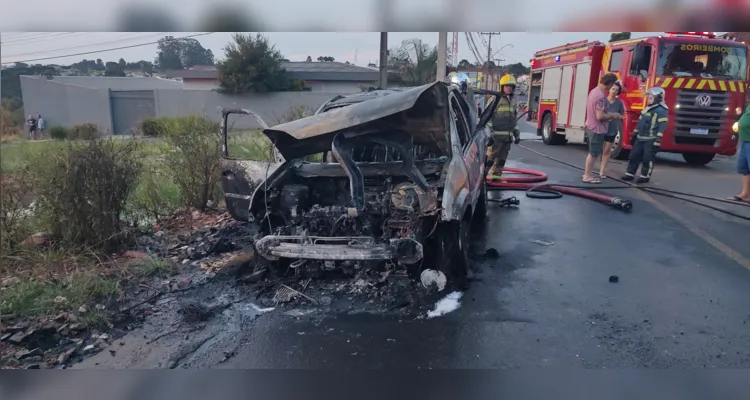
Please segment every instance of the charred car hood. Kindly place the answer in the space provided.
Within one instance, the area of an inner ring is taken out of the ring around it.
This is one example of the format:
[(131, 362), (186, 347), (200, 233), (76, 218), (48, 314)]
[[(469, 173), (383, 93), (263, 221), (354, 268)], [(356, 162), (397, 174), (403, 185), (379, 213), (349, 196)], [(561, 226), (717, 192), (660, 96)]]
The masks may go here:
[(401, 90), (384, 90), (347, 96), (327, 105), (328, 110), (311, 116), (275, 126), (264, 130), (265, 134), (287, 160), (298, 158), (331, 150), (331, 145), (334, 135), (342, 131), (351, 131), (354, 135), (370, 132), (375, 133), (379, 130), (398, 129), (409, 132), (412, 136), (415, 144), (427, 147), (436, 155), (450, 155), (450, 147), (447, 106), (448, 102), (448, 89), (446, 83), (436, 82), (427, 85)]

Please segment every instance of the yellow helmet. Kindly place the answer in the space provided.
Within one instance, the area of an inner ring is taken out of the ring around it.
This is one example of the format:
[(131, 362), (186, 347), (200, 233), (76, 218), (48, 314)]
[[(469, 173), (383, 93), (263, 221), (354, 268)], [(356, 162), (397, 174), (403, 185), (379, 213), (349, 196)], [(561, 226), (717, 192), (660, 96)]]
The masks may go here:
[(514, 86), (516, 85), (516, 81), (514, 77), (509, 74), (507, 74), (500, 78), (499, 85), (501, 88), (506, 85), (510, 85)]

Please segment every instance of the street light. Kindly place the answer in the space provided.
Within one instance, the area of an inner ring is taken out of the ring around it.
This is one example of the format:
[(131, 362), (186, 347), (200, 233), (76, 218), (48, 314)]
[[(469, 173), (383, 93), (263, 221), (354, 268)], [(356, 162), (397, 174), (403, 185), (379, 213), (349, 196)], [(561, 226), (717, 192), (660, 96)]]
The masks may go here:
[(499, 53), (504, 49), (508, 47), (514, 48), (513, 44), (507, 44), (502, 46), (491, 56), (493, 57)]

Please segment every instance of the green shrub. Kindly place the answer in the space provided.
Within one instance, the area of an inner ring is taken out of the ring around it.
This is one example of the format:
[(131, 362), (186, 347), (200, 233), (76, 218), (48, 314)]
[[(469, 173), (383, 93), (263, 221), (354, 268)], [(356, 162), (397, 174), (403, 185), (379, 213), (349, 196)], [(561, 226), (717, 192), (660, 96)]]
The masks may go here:
[(30, 228), (30, 220), (32, 216), (29, 211), (32, 195), (32, 182), (28, 170), (24, 169), (14, 174), (6, 174), (0, 177), (0, 256), (6, 254), (29, 235), (33, 233)]
[(141, 132), (143, 136), (152, 137), (156, 137), (164, 135), (161, 127), (160, 119), (156, 118), (146, 118), (141, 122), (140, 126)]
[(167, 170), (162, 161), (154, 161), (145, 165), (138, 183), (128, 201), (127, 209), (128, 219), (132, 221), (134, 225), (141, 225), (146, 221), (158, 222), (162, 218), (173, 214), (182, 206), (180, 189), (174, 182), (171, 176), (171, 171)]
[(64, 140), (68, 138), (69, 132), (68, 128), (64, 126), (60, 125), (54, 125), (49, 130), (51, 138), (60, 140)]
[(92, 123), (84, 123), (75, 125), (70, 129), (69, 134), (69, 139), (74, 140), (92, 140), (100, 138), (101, 134), (99, 129), (97, 125)]
[(165, 155), (165, 162), (172, 175), (172, 179), (180, 189), (181, 196), (185, 205), (201, 209), (205, 209), (209, 200), (217, 201), (221, 192), (220, 184), (219, 151), (219, 124), (198, 115), (169, 119), (165, 125), (166, 139), (172, 150)]
[(111, 140), (92, 140), (85, 144), (71, 142), (63, 149), (43, 155), (36, 164), (38, 169), (35, 179), (36, 198), (40, 213), (47, 231), (51, 233), (56, 243), (63, 245), (103, 248), (109, 251), (117, 249), (122, 242), (121, 218), (128, 198), (136, 184), (141, 170), (140, 155), (137, 150), (138, 143), (134, 141), (127, 142)]

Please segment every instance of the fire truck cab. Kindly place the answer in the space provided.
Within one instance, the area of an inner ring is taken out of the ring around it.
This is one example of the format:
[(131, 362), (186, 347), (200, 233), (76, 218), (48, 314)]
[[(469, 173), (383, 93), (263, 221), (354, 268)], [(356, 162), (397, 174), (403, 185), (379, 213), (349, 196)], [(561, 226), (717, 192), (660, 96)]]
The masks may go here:
[(596, 87), (601, 76), (609, 72), (617, 74), (624, 90), (619, 97), (625, 105), (626, 118), (613, 146), (612, 158), (626, 159), (631, 148), (629, 140), (645, 104), (644, 92), (651, 87), (662, 87), (665, 91), (665, 102), (669, 108), (669, 120), (667, 129), (662, 140), (661, 151), (681, 154), (688, 164), (705, 165), (717, 155), (734, 155), (739, 142), (731, 127), (747, 104), (748, 76), (748, 46), (742, 43), (716, 38), (715, 34), (707, 32), (670, 32), (663, 35), (607, 43), (582, 41), (536, 52), (531, 62), (531, 73), (528, 94), (529, 113), (526, 120), (536, 123), (537, 131), (545, 144), (552, 145), (587, 141), (584, 131), (586, 116), (586, 102), (589, 92)]

